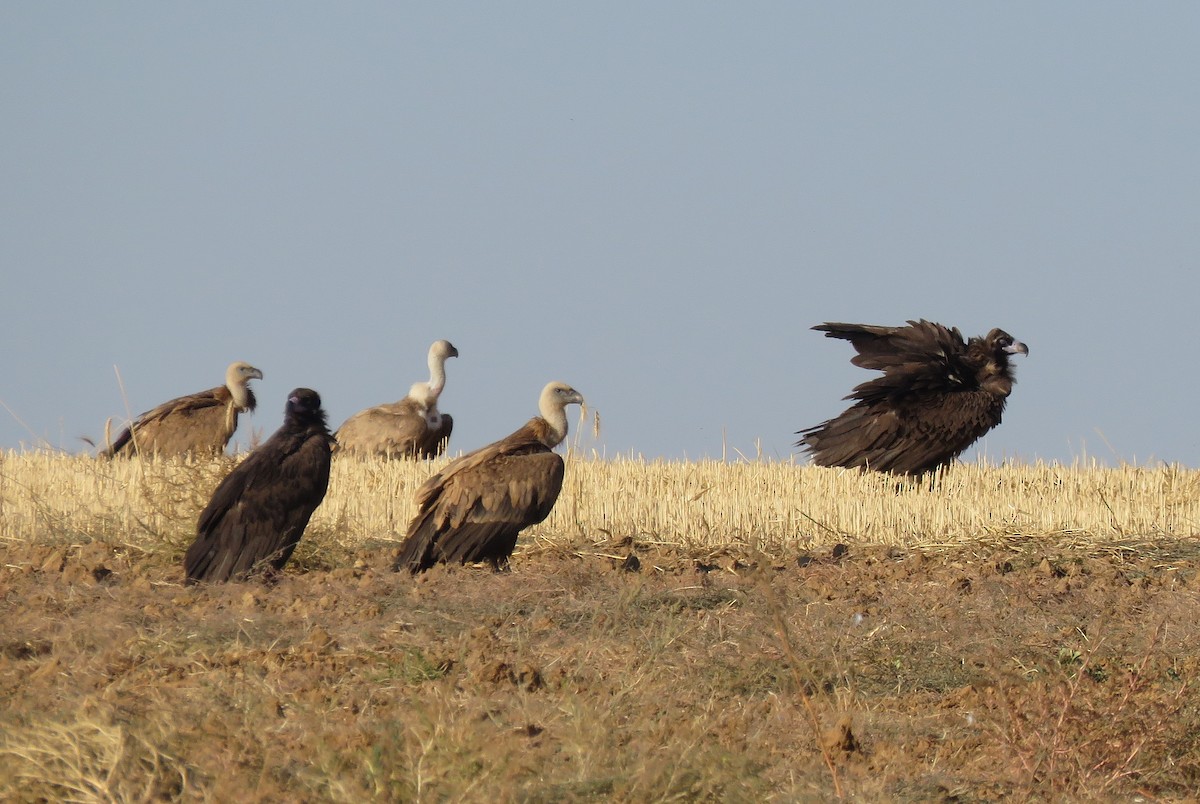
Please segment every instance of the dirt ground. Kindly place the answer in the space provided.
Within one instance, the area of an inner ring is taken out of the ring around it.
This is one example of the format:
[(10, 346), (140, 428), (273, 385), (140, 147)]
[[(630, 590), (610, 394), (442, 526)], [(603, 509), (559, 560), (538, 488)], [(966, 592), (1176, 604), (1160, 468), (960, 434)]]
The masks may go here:
[(710, 799), (733, 801), (861, 799), (930, 801), (1180, 799), (1200, 788), (1200, 642), (1197, 638), (1200, 551), (1195, 543), (1089, 545), (1015, 539), (983, 548), (921, 551), (849, 544), (791, 556), (687, 555), (628, 542), (525, 550), (500, 574), (484, 568), (439, 568), (418, 579), (389, 571), (393, 545), (368, 545), (346, 555), (310, 543), (277, 581), (184, 588), (177, 549), (147, 552), (129, 546), (0, 543), (0, 701), (0, 798), (7, 800), (548, 801)]

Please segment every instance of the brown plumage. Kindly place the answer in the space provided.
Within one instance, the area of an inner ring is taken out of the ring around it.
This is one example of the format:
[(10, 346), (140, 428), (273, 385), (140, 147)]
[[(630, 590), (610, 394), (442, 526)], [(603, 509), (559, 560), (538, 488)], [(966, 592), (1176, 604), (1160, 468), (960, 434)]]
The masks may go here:
[(338, 444), (338, 451), (362, 457), (375, 456), (389, 458), (424, 457), (422, 450), (426, 443), (429, 429), (427, 415), (431, 400), (427, 382), (414, 383), (406, 397), (397, 402), (380, 405), (358, 412), (340, 426), (335, 434)]
[(437, 403), (445, 385), (445, 363), (448, 358), (458, 356), (458, 351), (449, 341), (439, 340), (431, 345), (428, 355), (430, 381), (414, 383), (408, 395), (402, 400), (365, 409), (348, 418), (335, 433), (340, 451), (361, 456), (434, 458), (444, 452), (453, 427), (453, 417), (439, 412)]
[(422, 485), (416, 493), (417, 510), (394, 566), (417, 574), (438, 562), (455, 563), (489, 561), (496, 569), (508, 562), (520, 531), (547, 518), (562, 488), (564, 460), (552, 450), (567, 435), (566, 405), (583, 403), (583, 397), (568, 385), (554, 381), (545, 386), (539, 399), (539, 414), (510, 436), (456, 459)]
[(177, 456), (189, 453), (198, 456), (208, 456), (222, 453), (236, 429), (240, 412), (256, 410), (256, 399), (247, 382), (252, 379), (262, 379), (263, 375), (260, 370), (244, 362), (234, 362), (227, 368), (225, 384), (208, 390), (170, 400), (142, 414), (128, 426), (100, 454), (104, 457), (141, 455)]
[(283, 425), (265, 442), (247, 456), (219, 485), (198, 520), (197, 537), (186, 553), (184, 564), (188, 582), (205, 581), (219, 582), (243, 578), (257, 571), (276, 571), (282, 568), (292, 553), (312, 515), (325, 496), (329, 478), (332, 441), (318, 394), (310, 389), (298, 387), (288, 397)]
[(855, 366), (882, 371), (883, 375), (858, 385), (847, 398), (857, 401), (836, 418), (798, 432), (802, 437), (797, 446), (807, 449), (816, 465), (857, 467), (902, 474), (922, 474), (948, 463), (999, 423), (1014, 381), (1010, 355), (1028, 353), (1028, 348), (999, 328), (965, 342), (959, 330), (920, 319), (900, 328), (828, 322), (812, 328), (831, 338), (849, 340), (858, 353), (851, 361)]

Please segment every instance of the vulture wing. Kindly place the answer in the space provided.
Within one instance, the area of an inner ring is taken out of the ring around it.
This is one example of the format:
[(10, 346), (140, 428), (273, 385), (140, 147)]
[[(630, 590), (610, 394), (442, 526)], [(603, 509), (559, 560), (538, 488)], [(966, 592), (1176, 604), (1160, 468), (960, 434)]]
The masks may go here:
[(974, 382), (975, 369), (967, 363), (967, 346), (958, 330), (922, 320), (910, 321), (906, 327), (888, 327), (835, 323), (828, 323), (812, 328), (826, 333), (826, 337), (849, 340), (858, 353), (851, 361), (855, 366), (884, 372), (883, 377), (861, 384), (848, 398), (862, 399), (866, 396), (891, 396), (911, 392), (941, 390), (956, 390)]
[(837, 417), (801, 432), (802, 438), (798, 445), (807, 448), (818, 465), (868, 468), (881, 471), (914, 474), (930, 471), (954, 459), (997, 423), (1004, 401), (982, 391), (922, 399), (914, 398), (902, 404), (892, 405), (885, 399), (857, 402)]
[(335, 435), (341, 450), (362, 455), (376, 455), (388, 457), (406, 457), (415, 455), (420, 451), (427, 429), (424, 412), (416, 402), (407, 398), (397, 402), (369, 408), (354, 415), (339, 428)]
[(119, 434), (109, 447), (101, 453), (107, 457), (118, 455), (132, 455), (136, 451), (146, 455), (157, 454), (162, 456), (179, 455), (189, 452), (209, 454), (222, 452), (236, 428), (238, 412), (227, 387), (220, 386), (208, 390), (170, 400), (142, 414)]
[(405, 568), (415, 573), (427, 569), (439, 561), (461, 563), (490, 560), (496, 567), (507, 560), (515, 546), (518, 534), (524, 528), (543, 521), (550, 512), (561, 490), (564, 473), (564, 460), (534, 436), (530, 426), (526, 426), (509, 437), (456, 460), (426, 482), (416, 493), (418, 510), (396, 560), (396, 569)]

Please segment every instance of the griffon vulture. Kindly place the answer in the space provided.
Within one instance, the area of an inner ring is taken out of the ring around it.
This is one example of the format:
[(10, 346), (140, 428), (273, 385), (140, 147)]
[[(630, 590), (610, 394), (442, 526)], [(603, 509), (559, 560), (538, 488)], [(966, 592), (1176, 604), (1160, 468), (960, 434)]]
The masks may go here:
[(319, 395), (309, 388), (296, 388), (288, 397), (283, 424), (269, 439), (247, 456), (219, 485), (198, 520), (196, 539), (187, 551), (184, 562), (188, 583), (242, 578), (258, 570), (280, 570), (292, 554), (312, 514), (327, 493), (333, 440), (328, 430)]
[(101, 453), (102, 457), (127, 456), (135, 454), (166, 456), (175, 456), (191, 453), (196, 456), (222, 453), (236, 429), (240, 411), (254, 412), (256, 405), (255, 395), (248, 385), (249, 379), (263, 379), (262, 371), (244, 362), (234, 362), (227, 368), (225, 384), (208, 390), (170, 400), (142, 414), (119, 434)]
[(544, 387), (539, 400), (539, 415), (507, 437), (454, 460), (416, 491), (417, 511), (396, 559), (395, 568), (418, 573), (438, 562), (457, 563), (488, 561), (497, 569), (508, 562), (520, 531), (547, 518), (560, 492), (564, 473), (564, 460), (552, 450), (567, 436), (566, 405), (585, 403), (581, 394), (562, 382), (552, 382)]
[(430, 381), (415, 383), (406, 397), (399, 401), (366, 409), (350, 417), (336, 432), (339, 449), (354, 454), (387, 457), (410, 457), (433, 458), (444, 452), (453, 427), (453, 417), (438, 410), (437, 401), (445, 386), (445, 363), (448, 358), (458, 356), (458, 350), (447, 340), (438, 340), (431, 345), (428, 355)]
[(806, 448), (817, 465), (859, 467), (900, 474), (920, 475), (950, 462), (999, 422), (1015, 380), (1009, 356), (1028, 353), (1028, 347), (999, 328), (965, 342), (958, 329), (922, 320), (907, 322), (908, 326), (890, 327), (829, 322), (812, 328), (831, 338), (849, 340), (858, 353), (851, 361), (855, 366), (882, 371), (882, 375), (857, 386), (847, 398), (857, 401), (836, 418), (798, 432), (802, 437), (796, 446)]

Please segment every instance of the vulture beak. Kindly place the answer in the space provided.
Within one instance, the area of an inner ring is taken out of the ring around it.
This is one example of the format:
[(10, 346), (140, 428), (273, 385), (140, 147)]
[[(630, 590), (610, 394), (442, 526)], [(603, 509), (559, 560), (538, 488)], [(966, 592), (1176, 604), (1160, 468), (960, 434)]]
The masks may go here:
[(263, 375), (262, 371), (256, 368), (251, 368), (247, 373), (247, 379), (263, 379)]
[(1004, 351), (1010, 354), (1020, 354), (1028, 356), (1029, 352), (1027, 345), (1020, 341), (1016, 341), (1009, 346), (1004, 347)]

